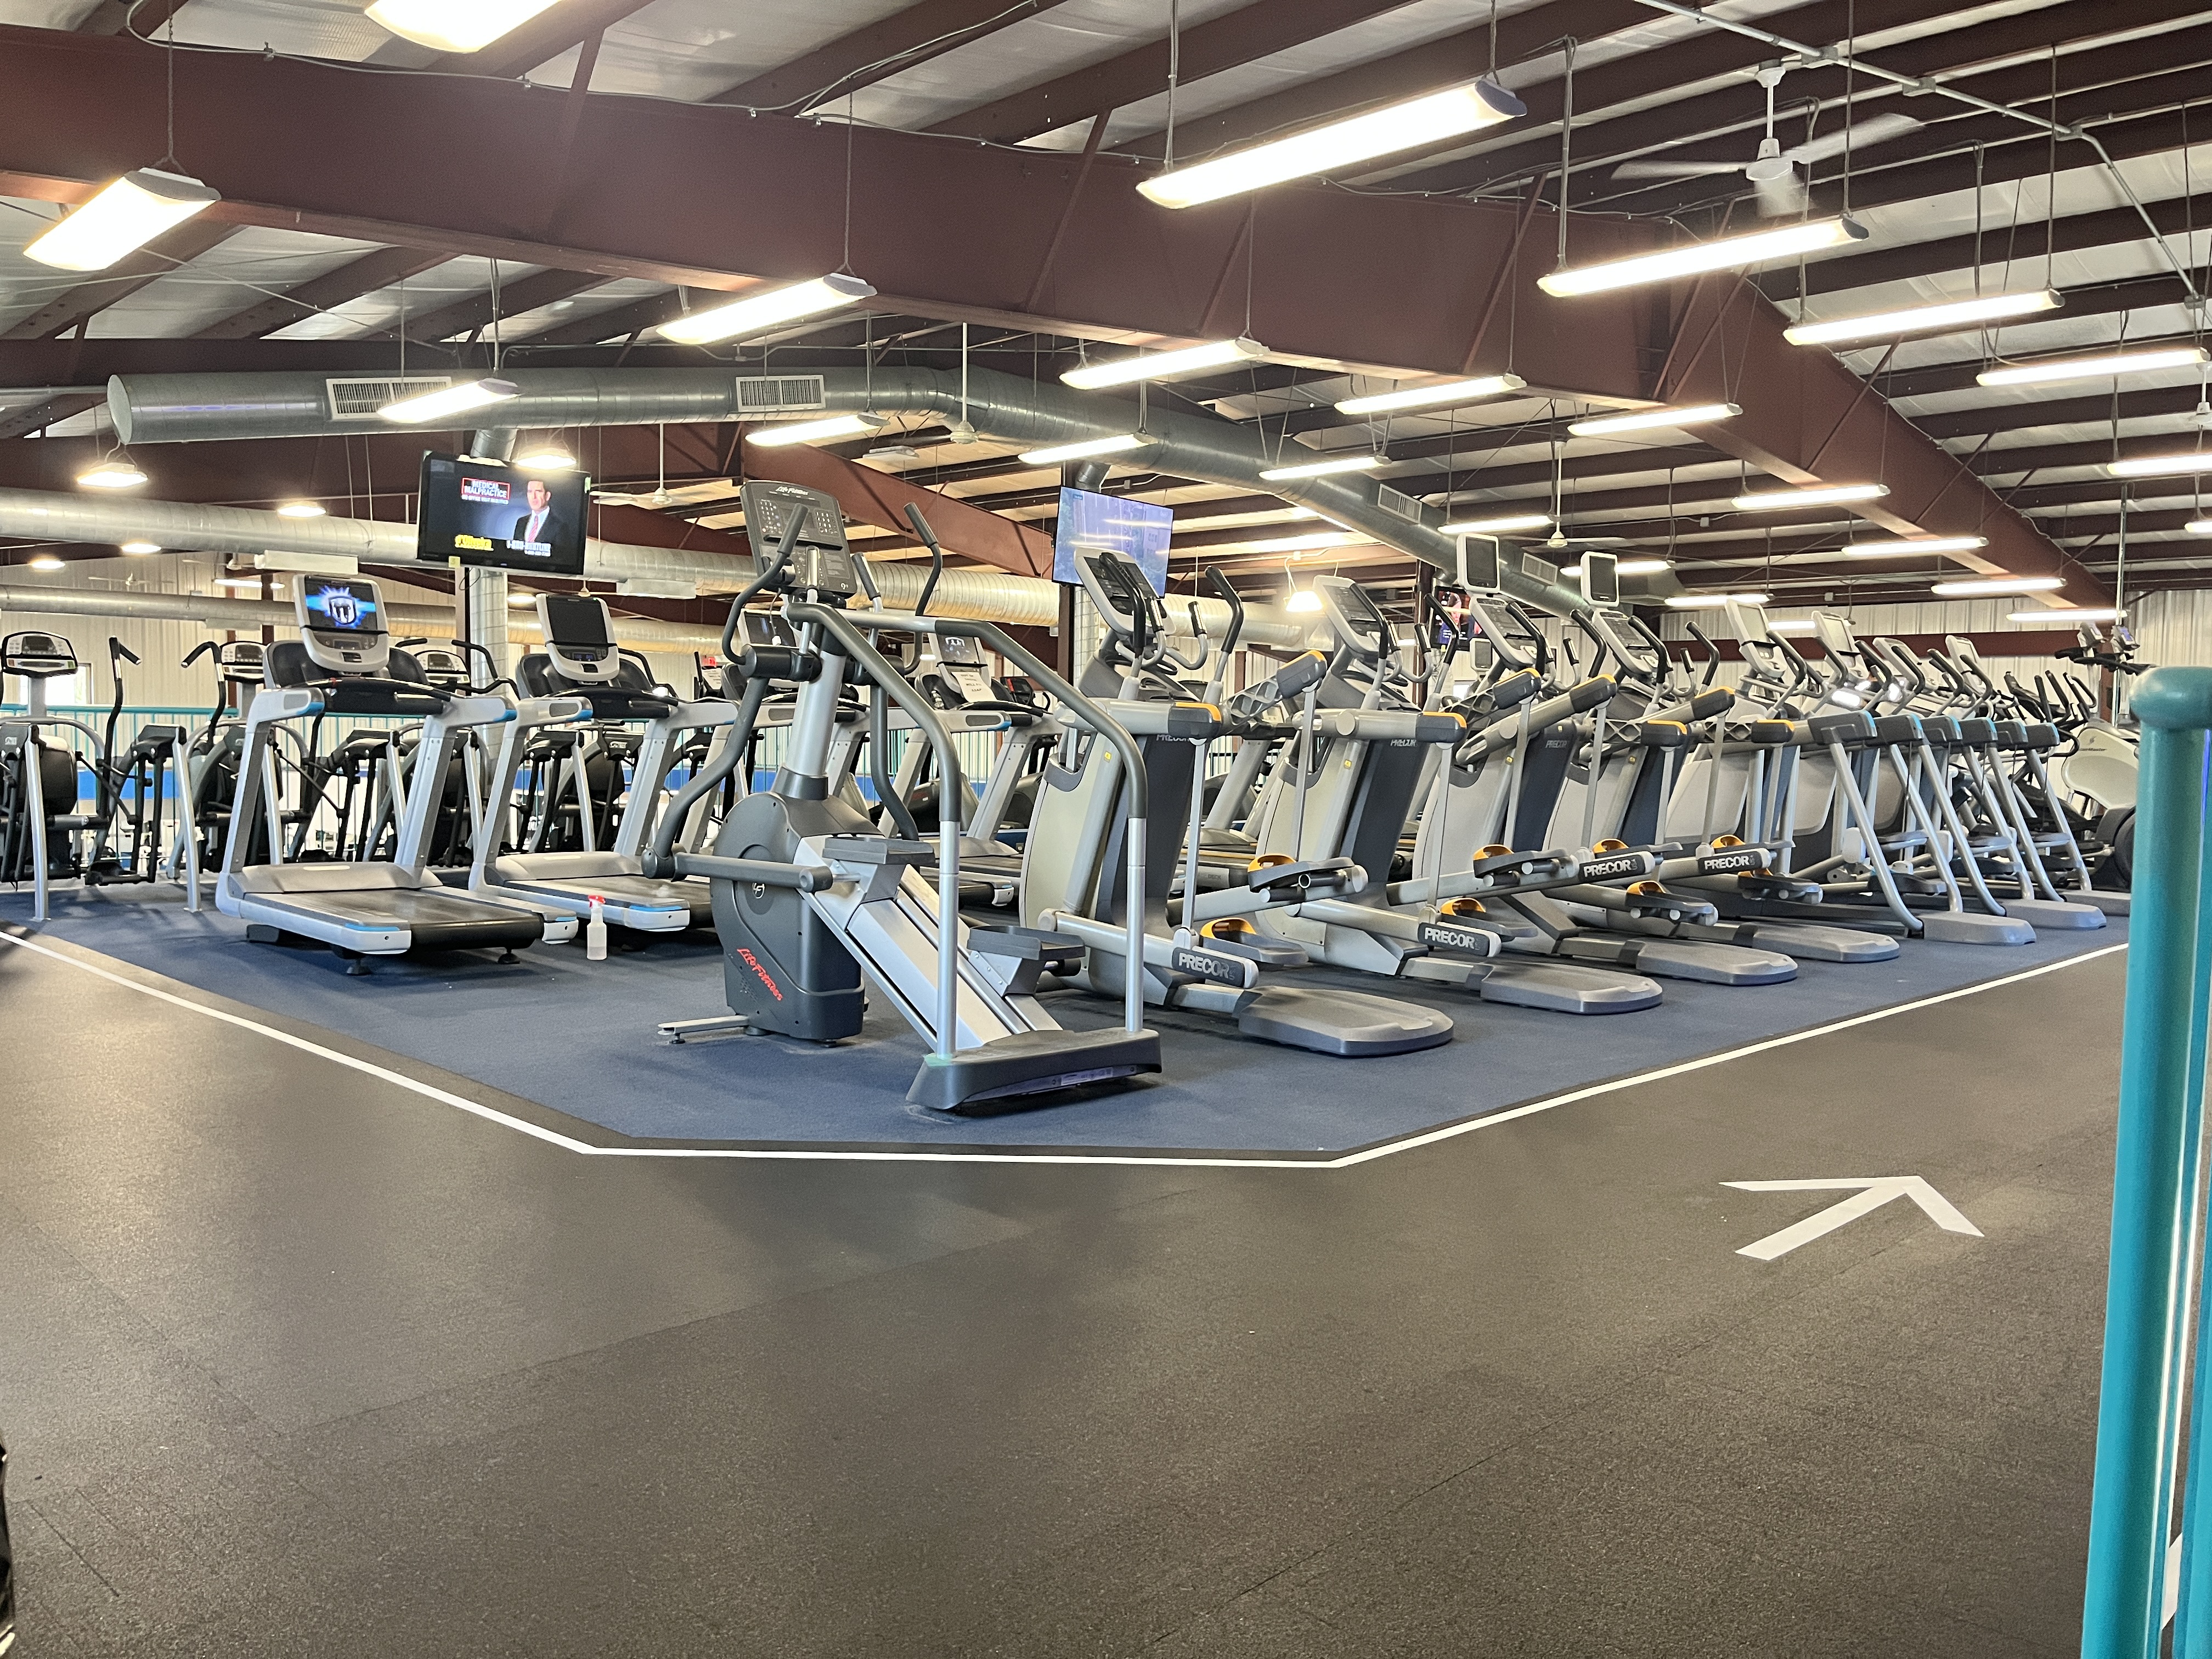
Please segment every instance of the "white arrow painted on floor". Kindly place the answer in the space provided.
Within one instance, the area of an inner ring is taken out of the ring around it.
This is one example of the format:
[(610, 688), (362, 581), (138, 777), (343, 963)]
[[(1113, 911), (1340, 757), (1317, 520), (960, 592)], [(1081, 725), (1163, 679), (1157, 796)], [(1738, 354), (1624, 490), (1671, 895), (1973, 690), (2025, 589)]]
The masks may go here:
[(1899, 1197), (1908, 1197), (1944, 1231), (1980, 1237), (1982, 1232), (1920, 1176), (1885, 1177), (1783, 1180), (1724, 1182), (1724, 1186), (1747, 1191), (1809, 1191), (1856, 1189), (1854, 1194), (1785, 1229), (1739, 1249), (1736, 1254), (1770, 1261), (1838, 1230)]

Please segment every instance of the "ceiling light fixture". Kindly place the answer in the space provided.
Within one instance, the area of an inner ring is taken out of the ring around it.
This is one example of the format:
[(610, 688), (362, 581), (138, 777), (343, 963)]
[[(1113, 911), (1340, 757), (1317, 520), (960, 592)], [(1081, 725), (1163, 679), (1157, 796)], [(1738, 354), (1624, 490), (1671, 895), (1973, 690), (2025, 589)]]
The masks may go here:
[(511, 590), (507, 598), (506, 603), (509, 607), (520, 609), (533, 606), (536, 596), (532, 593)]
[(746, 442), (759, 447), (780, 447), (840, 438), (870, 435), (883, 429), (890, 423), (885, 418), (866, 414), (854, 413), (757, 428), (746, 434)]
[(1103, 363), (1088, 363), (1062, 374), (1063, 383), (1079, 389), (1096, 389), (1143, 381), (1168, 380), (1241, 362), (1265, 360), (1267, 349), (1253, 339), (1241, 337), (1210, 342), (1182, 349), (1141, 354)]
[(215, 586), (226, 587), (244, 587), (259, 589), (264, 580), (263, 576), (228, 576), (215, 579)]
[(1767, 626), (1769, 633), (1791, 635), (1809, 635), (1817, 631), (1817, 624), (1810, 618), (1796, 618), (1784, 620), (1768, 620)]
[(1310, 588), (1293, 590), (1286, 600), (1285, 608), (1287, 612), (1299, 615), (1316, 613), (1322, 610), (1322, 602), (1318, 593)]
[(1970, 551), (1987, 546), (1987, 538), (1977, 535), (1853, 543), (1841, 549), (1844, 558), (1867, 559)]
[(390, 33), (437, 52), (464, 54), (477, 52), (550, 8), (556, 0), (377, 0), (367, 9), (367, 15)]
[(522, 468), (543, 471), (573, 471), (579, 465), (574, 456), (561, 445), (549, 443), (518, 454), (514, 464)]
[(90, 469), (76, 476), (76, 482), (82, 487), (108, 489), (129, 489), (143, 485), (148, 481), (146, 475), (126, 459), (114, 459), (99, 463)]
[(1248, 553), (1292, 553), (1343, 547), (1369, 541), (1372, 538), (1355, 532), (1334, 531), (1210, 545), (1190, 550), (1203, 555), (1219, 555), (1231, 552)]
[(2008, 620), (2017, 623), (2049, 623), (2113, 622), (2124, 619), (2127, 612), (2111, 607), (2048, 607), (2041, 610), (2008, 613)]
[(1810, 486), (1796, 489), (1747, 493), (1733, 498), (1731, 505), (1735, 510), (1749, 512), (1781, 510), (1875, 500), (1887, 496), (1887, 486), (1876, 483), (1831, 486)]
[(1866, 239), (1868, 232), (1853, 220), (1838, 217), (1682, 246), (1594, 265), (1558, 270), (1539, 278), (1539, 288), (1557, 297), (1573, 296), (1670, 280), (1719, 270), (1739, 268)]
[(1522, 100), (1487, 79), (1477, 79), (1188, 167), (1176, 167), (1139, 183), (1138, 190), (1153, 202), (1172, 209), (1186, 208), (1462, 135), (1520, 117), (1527, 112)]
[(1467, 535), (1484, 535), (1514, 531), (1548, 528), (1553, 523), (1548, 515), (1540, 514), (1525, 514), (1487, 519), (1448, 523), (1440, 527), (1439, 533), (1447, 536)]
[(2180, 454), (2122, 459), (2106, 464), (2106, 471), (2115, 477), (2137, 477), (2191, 473), (2212, 471), (2212, 451), (2200, 451)]
[(2207, 362), (2209, 354), (2203, 347), (2186, 347), (2091, 356), (2044, 360), (1985, 370), (1978, 374), (1977, 382), (1984, 386), (2029, 386), (2198, 366)]
[(413, 425), (513, 400), (520, 396), (520, 387), (513, 381), (496, 378), (483, 378), (402, 398), (381, 406), (376, 413), (387, 422)]
[(1687, 610), (1721, 609), (1732, 603), (1752, 606), (1764, 606), (1771, 596), (1765, 592), (1692, 592), (1668, 596), (1665, 604), (1673, 608)]
[(861, 278), (845, 273), (834, 273), (822, 277), (750, 295), (724, 305), (682, 316), (659, 325), (659, 332), (667, 339), (684, 344), (713, 343), (763, 332), (786, 323), (835, 310), (874, 295), (876, 290)]
[(1823, 344), (1953, 330), (2062, 308), (2064, 297), (2055, 290), (2047, 289), (2024, 293), (1992, 295), (1970, 300), (1931, 304), (1857, 317), (1796, 325), (1784, 330), (1784, 339), (1794, 344)]
[(1020, 453), (1018, 459), (1027, 465), (1046, 465), (1116, 453), (1150, 445), (1154, 441), (1140, 434), (1121, 434), (1105, 437), (1043, 447)]
[(1257, 476), (1261, 479), (1271, 482), (1302, 479), (1371, 470), (1382, 465), (1382, 458), (1370, 453), (1347, 456), (1340, 456), (1261, 470)]
[(2189, 521), (2185, 526), (2187, 533), (2200, 535), (2212, 535), (2212, 519), (2200, 519)]
[[(1630, 559), (1618, 561), (1614, 573), (1620, 577), (1627, 577), (1661, 574), (1674, 568), (1669, 562), (1662, 559)], [(1560, 576), (1579, 579), (1583, 567), (1578, 564), (1561, 569)]]
[(197, 179), (152, 167), (130, 171), (110, 183), (23, 248), (26, 257), (51, 266), (74, 270), (100, 270), (220, 200), (220, 194)]
[(1973, 598), (2055, 591), (2064, 586), (2064, 578), (2057, 576), (2001, 576), (1981, 580), (1949, 581), (1934, 584), (1929, 592), (1941, 598)]
[(275, 510), (281, 516), (295, 519), (310, 519), (325, 516), (325, 508), (319, 502), (304, 500), (295, 500), (280, 504)]
[(157, 554), (164, 550), (160, 544), (143, 540), (132, 540), (119, 544), (119, 551), (127, 556), (140, 556)]
[(1464, 404), (1522, 389), (1528, 382), (1519, 375), (1508, 373), (1340, 399), (1334, 406), (1339, 412), (1352, 415), (1379, 413)]
[(1680, 428), (1729, 418), (1742, 414), (1741, 407), (1730, 402), (1678, 408), (1665, 408), (1589, 418), (1571, 423), (1567, 430), (1571, 437), (1592, 437), (1660, 428)]
[(64, 562), (58, 557), (50, 555), (39, 555), (27, 561), (28, 568), (35, 570), (48, 571), (58, 570), (64, 568)]

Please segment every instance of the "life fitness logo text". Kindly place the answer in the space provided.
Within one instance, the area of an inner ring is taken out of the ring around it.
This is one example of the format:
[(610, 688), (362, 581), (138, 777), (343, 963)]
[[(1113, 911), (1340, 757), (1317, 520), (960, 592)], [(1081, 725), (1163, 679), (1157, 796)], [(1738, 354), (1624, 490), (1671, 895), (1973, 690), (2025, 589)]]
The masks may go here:
[(783, 1000), (780, 988), (773, 979), (750, 951), (740, 946), (738, 952), (777, 1001)]

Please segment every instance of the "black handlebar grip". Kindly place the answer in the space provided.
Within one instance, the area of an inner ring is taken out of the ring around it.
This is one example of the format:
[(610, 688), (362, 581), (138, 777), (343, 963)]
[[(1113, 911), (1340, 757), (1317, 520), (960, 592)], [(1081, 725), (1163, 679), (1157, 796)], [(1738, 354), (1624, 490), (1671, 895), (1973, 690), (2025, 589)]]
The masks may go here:
[(1609, 677), (1601, 676), (1581, 682), (1568, 693), (1571, 708), (1577, 713), (1588, 712), (1610, 701), (1617, 690), (1616, 682)]
[(1701, 721), (1713, 718), (1731, 709), (1736, 701), (1736, 694), (1732, 688), (1713, 687), (1701, 691), (1691, 699), (1687, 706), (1688, 719)]

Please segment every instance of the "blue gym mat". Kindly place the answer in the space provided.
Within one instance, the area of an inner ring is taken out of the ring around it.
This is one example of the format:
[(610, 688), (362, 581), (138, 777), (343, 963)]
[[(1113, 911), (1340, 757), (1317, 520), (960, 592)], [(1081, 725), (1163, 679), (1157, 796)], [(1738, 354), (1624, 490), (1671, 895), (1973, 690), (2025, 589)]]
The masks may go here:
[[(1662, 1006), (1632, 1014), (1582, 1018), (1481, 1003), (1468, 995), (1316, 969), (1278, 977), (1401, 996), (1454, 1014), (1457, 1040), (1439, 1048), (1381, 1059), (1334, 1060), (1261, 1043), (1198, 1018), (1153, 1010), (1167, 1067), (1164, 1076), (1075, 1101), (979, 1118), (944, 1118), (907, 1107), (904, 1097), (926, 1046), (892, 1012), (876, 1009), (858, 1039), (827, 1048), (769, 1036), (670, 1046), (655, 1035), (659, 1021), (723, 1015), (720, 951), (711, 939), (664, 938), (591, 963), (580, 945), (537, 946), (504, 969), (481, 952), (421, 961), (379, 959), (371, 975), (351, 978), (325, 949), (248, 945), (240, 923), (209, 908), (193, 916), (172, 889), (114, 889), (56, 894), (52, 935), (228, 999), (372, 1043), (634, 1139), (762, 1145), (1334, 1153), (1966, 986), (2125, 942), (2124, 918), (2092, 933), (2045, 933), (2031, 946), (2006, 949), (1908, 941), (1896, 961), (1856, 967), (1805, 962), (1794, 982), (1738, 989), (1668, 980)], [(1088, 1029), (1116, 1024), (1119, 1008), (1065, 993), (1048, 1000), (1062, 1024)], [(28, 894), (0, 893), (0, 923), (27, 923)]]

